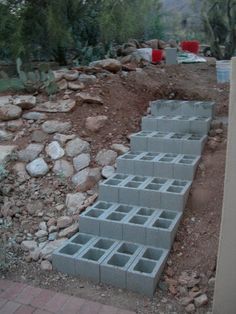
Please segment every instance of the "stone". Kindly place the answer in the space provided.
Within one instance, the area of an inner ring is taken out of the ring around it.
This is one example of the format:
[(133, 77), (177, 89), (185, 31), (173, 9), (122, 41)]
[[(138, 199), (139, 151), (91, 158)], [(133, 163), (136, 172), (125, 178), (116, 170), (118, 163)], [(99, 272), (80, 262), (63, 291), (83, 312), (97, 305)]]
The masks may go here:
[(74, 173), (74, 171), (73, 167), (70, 162), (69, 162), (66, 160), (60, 159), (62, 160), (57, 160), (54, 165), (53, 170), (53, 171), (56, 175), (61, 176), (67, 178), (71, 177)]
[(32, 240), (33, 241), (25, 240), (27, 241), (23, 241), (21, 244), (21, 248), (22, 250), (27, 252), (28, 251), (34, 251), (37, 247), (37, 242)]
[(115, 73), (119, 72), (122, 68), (122, 66), (121, 62), (115, 59), (108, 58), (108, 59), (101, 60), (95, 61), (90, 63), (89, 66), (93, 67), (97, 67), (102, 68), (110, 72)]
[(122, 144), (113, 144), (111, 147), (111, 149), (117, 152), (119, 154), (117, 155), (122, 155), (128, 152), (129, 151), (129, 147), (126, 146)]
[(207, 304), (208, 302), (208, 298), (206, 294), (203, 294), (198, 297), (194, 299), (194, 303), (197, 308), (201, 307)]
[(195, 304), (190, 303), (192, 304), (189, 304), (186, 308), (185, 306), (185, 311), (188, 313), (194, 313), (196, 309), (194, 305)]
[(42, 103), (36, 106), (35, 110), (42, 112), (55, 113), (64, 113), (72, 111), (76, 105), (76, 102), (72, 99), (68, 98), (70, 99), (61, 99), (57, 102), (50, 101)]
[(99, 168), (95, 168), (91, 169), (90, 168), (86, 168), (76, 174), (72, 177), (72, 181), (73, 183), (77, 188), (80, 192), (84, 192), (90, 190), (100, 179), (100, 170)]
[(36, 97), (35, 97), (31, 95), (24, 95), (20, 96), (15, 96), (13, 99), (13, 104), (18, 106), (22, 108), (27, 110), (33, 108), (36, 104)]
[(83, 154), (78, 155), (78, 156), (73, 158), (73, 160), (74, 168), (77, 170), (75, 171), (79, 171), (89, 166), (91, 160), (90, 155), (90, 154), (83, 153)]
[(71, 90), (76, 91), (81, 90), (85, 88), (85, 85), (83, 83), (79, 83), (69, 82), (68, 84), (68, 88)]
[(112, 165), (116, 162), (117, 154), (115, 151), (111, 150), (102, 149), (97, 155), (96, 157), (96, 161), (99, 165), (103, 166)]
[(54, 135), (53, 138), (53, 139), (57, 141), (62, 145), (63, 145), (70, 140), (74, 139), (76, 135), (75, 134), (69, 135), (67, 135), (58, 133)]
[(30, 176), (35, 177), (40, 177), (46, 175), (49, 170), (47, 163), (45, 162), (43, 158), (39, 158), (37, 159), (36, 159), (30, 163), (26, 165), (26, 169)]
[(45, 120), (47, 118), (46, 114), (38, 112), (37, 112), (33, 111), (35, 112), (31, 112), (25, 113), (22, 117), (23, 119), (28, 120), (32, 120), (36, 121), (41, 120)]
[(22, 128), (23, 124), (23, 123), (22, 119), (18, 119), (16, 120), (8, 121), (6, 125), (6, 128), (8, 131), (15, 132)]
[(13, 101), (12, 96), (11, 95), (7, 95), (5, 96), (0, 96), (0, 106), (4, 106), (6, 104), (12, 103)]
[(71, 70), (64, 73), (64, 78), (68, 81), (74, 81), (78, 79), (78, 71), (74, 70)]
[(78, 223), (74, 223), (74, 224), (67, 228), (62, 230), (63, 231), (60, 231), (58, 235), (60, 237), (58, 238), (62, 238), (66, 237), (69, 238), (73, 236), (79, 229), (79, 225)]
[(7, 141), (11, 140), (13, 137), (14, 136), (13, 133), (5, 131), (6, 130), (1, 130), (0, 128), (0, 142)]
[(52, 269), (52, 264), (48, 261), (47, 260), (43, 260), (40, 265), (41, 270), (46, 271), (52, 271), (53, 267)]
[(43, 151), (44, 145), (40, 144), (29, 144), (26, 148), (18, 152), (18, 157), (20, 161), (30, 162), (31, 161), (37, 158), (42, 151)]
[(57, 232), (53, 232), (49, 234), (48, 239), (49, 241), (53, 241), (57, 239), (58, 233)]
[(57, 219), (57, 228), (59, 229), (63, 229), (68, 227), (73, 223), (73, 219), (71, 217), (67, 216), (63, 216)]
[(84, 193), (76, 193), (74, 194), (67, 194), (66, 199), (66, 205), (68, 214), (72, 215), (72, 214), (76, 213), (76, 212), (84, 203), (86, 199), (86, 197)]
[(3, 106), (0, 106), (0, 121), (7, 121), (16, 119), (20, 118), (22, 113), (22, 109), (19, 107), (14, 105), (8, 104), (7, 104)]
[(66, 152), (67, 156), (72, 157), (74, 157), (82, 153), (86, 153), (90, 151), (90, 144), (87, 142), (77, 137), (77, 138), (74, 139), (68, 142), (66, 146)]
[(54, 73), (53, 74), (55, 78), (56, 83), (57, 82), (63, 79), (64, 77), (65, 70), (56, 70), (52, 72)]
[(43, 208), (43, 203), (41, 201), (37, 200), (37, 201), (27, 203), (26, 205), (26, 209), (29, 214), (32, 215), (36, 215), (41, 212), (42, 212)]
[(21, 181), (25, 181), (29, 179), (30, 178), (27, 172), (26, 173), (25, 164), (21, 162), (16, 162), (18, 163), (14, 164), (13, 168), (13, 172), (18, 176)]
[(67, 239), (68, 238), (62, 238), (57, 240), (48, 242), (41, 250), (40, 253), (40, 257), (44, 259), (51, 260), (52, 258), (52, 253), (57, 249), (63, 245)]
[(222, 135), (224, 131), (222, 130), (224, 129), (219, 129), (221, 128), (215, 130), (215, 131), (217, 135)]
[(37, 248), (35, 250), (30, 252), (30, 258), (34, 261), (38, 261), (40, 256), (40, 250), (41, 249)]
[(79, 80), (84, 83), (88, 84), (92, 84), (96, 82), (97, 80), (96, 76), (95, 75), (81, 74), (79, 76)]
[(113, 176), (115, 172), (115, 168), (112, 166), (105, 166), (104, 168), (103, 166), (102, 172), (102, 176), (106, 179), (112, 176), (112, 174)]
[(106, 116), (97, 116), (93, 117), (89, 117), (86, 119), (86, 123), (85, 125), (88, 130), (93, 132), (97, 132), (104, 127), (108, 119), (108, 117)]
[(67, 80), (65, 79), (63, 79), (57, 82), (58, 89), (59, 88), (61, 90), (66, 90), (68, 86)]
[(63, 122), (55, 120), (48, 120), (42, 124), (42, 130), (46, 133), (50, 134), (57, 133), (57, 132), (61, 133), (69, 131), (72, 127), (72, 126), (71, 122)]
[(46, 148), (46, 153), (49, 155), (52, 160), (56, 160), (61, 158), (63, 157), (65, 153), (63, 149), (62, 149), (60, 145), (57, 141), (54, 141), (50, 143)]
[(3, 164), (7, 162), (10, 158), (14, 151), (16, 150), (17, 146), (13, 145), (0, 145), (0, 164)]
[(216, 130), (217, 129), (221, 129), (223, 127), (223, 123), (220, 121), (216, 120), (212, 120), (211, 124), (211, 128)]
[(47, 226), (46, 221), (45, 223), (44, 221), (39, 224), (39, 229), (45, 231), (47, 231)]
[(186, 306), (190, 304), (192, 301), (193, 303), (193, 298), (189, 297), (184, 297), (180, 299), (180, 304), (184, 306)]
[(101, 97), (99, 96), (93, 96), (88, 93), (82, 92), (81, 93), (77, 93), (76, 96), (76, 102), (78, 105), (82, 105), (84, 103), (90, 104), (94, 104), (103, 105), (103, 101)]
[(48, 135), (44, 132), (40, 130), (37, 130), (33, 131), (31, 138), (32, 142), (40, 143), (44, 143), (47, 139)]
[(40, 230), (35, 233), (36, 238), (40, 239), (39, 238), (47, 237), (48, 233), (49, 232), (42, 230)]

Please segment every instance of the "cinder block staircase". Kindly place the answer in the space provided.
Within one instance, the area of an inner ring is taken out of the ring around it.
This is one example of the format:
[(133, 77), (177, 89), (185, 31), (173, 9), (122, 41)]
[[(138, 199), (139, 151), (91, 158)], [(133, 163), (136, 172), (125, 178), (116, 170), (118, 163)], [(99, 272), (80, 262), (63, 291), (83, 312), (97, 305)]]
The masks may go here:
[(71, 275), (84, 277), (97, 283), (101, 282), (134, 291), (149, 296), (153, 295), (173, 242), (188, 196), (207, 136), (214, 110), (214, 103), (208, 102), (165, 100), (160, 100), (151, 103), (151, 115), (142, 119), (142, 131), (131, 136), (131, 151), (117, 159), (117, 173), (100, 184), (99, 191), (99, 199), (95, 204), (80, 215), (80, 232), (73, 237), (62, 247), (53, 253), (53, 265), (57, 270)]

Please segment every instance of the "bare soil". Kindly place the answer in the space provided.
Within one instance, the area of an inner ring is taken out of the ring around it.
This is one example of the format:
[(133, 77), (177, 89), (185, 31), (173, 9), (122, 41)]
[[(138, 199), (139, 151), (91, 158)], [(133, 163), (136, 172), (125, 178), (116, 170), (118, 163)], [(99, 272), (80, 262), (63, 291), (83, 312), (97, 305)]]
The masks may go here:
[[(198, 284), (199, 290), (207, 293), (210, 302), (205, 307), (198, 309), (196, 313), (207, 313), (211, 308), (213, 288), (208, 285), (209, 278), (214, 278), (215, 274), (223, 193), (227, 129), (225, 124), (223, 135), (217, 138), (217, 147), (213, 149), (208, 144), (205, 148), (201, 163), (196, 175), (182, 221), (165, 270), (153, 299), (149, 299), (133, 293), (103, 285), (96, 285), (92, 283), (53, 272), (47, 273), (40, 270), (40, 266), (36, 263), (27, 263), (22, 259), (15, 259), (15, 264), (2, 274), (7, 278), (19, 281), (25, 281), (36, 286), (46, 287), (59, 291), (127, 309), (133, 310), (139, 313), (185, 313), (184, 307), (180, 305), (179, 299), (181, 299), (179, 276), (186, 271), (195, 272), (200, 280)], [(210, 58), (207, 64), (178, 65), (180, 66), (149, 65), (140, 71), (130, 72), (126, 75), (118, 74), (102, 78), (94, 85), (85, 87), (87, 92), (101, 96), (105, 102), (103, 106), (85, 104), (76, 108), (74, 112), (63, 114), (51, 114), (48, 118), (64, 120), (71, 120), (73, 124), (73, 131), (83, 138), (90, 141), (92, 149), (93, 158), (101, 148), (110, 148), (111, 144), (116, 143), (129, 144), (128, 135), (139, 130), (141, 118), (146, 113), (149, 101), (163, 98), (189, 100), (212, 100), (216, 102), (216, 119), (224, 118), (227, 122), (229, 90), (228, 84), (220, 85), (216, 83), (216, 72), (214, 63)], [(100, 132), (93, 134), (88, 133), (85, 128), (85, 121), (88, 116), (105, 115), (109, 117), (106, 125)], [(22, 145), (30, 139), (26, 137), (18, 144)]]

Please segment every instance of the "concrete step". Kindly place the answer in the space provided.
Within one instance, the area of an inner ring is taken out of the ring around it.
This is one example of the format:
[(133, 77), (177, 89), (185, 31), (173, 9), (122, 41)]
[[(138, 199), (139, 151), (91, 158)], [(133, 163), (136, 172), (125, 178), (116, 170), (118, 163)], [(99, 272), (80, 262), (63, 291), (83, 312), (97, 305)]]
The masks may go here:
[(191, 133), (198, 134), (207, 135), (210, 129), (211, 119), (210, 117), (188, 116), (180, 116), (182, 115), (174, 116), (158, 116), (158, 117), (150, 115), (142, 118), (142, 131), (160, 131), (164, 132), (187, 133)]
[(108, 202), (98, 201), (84, 212), (80, 216), (80, 232), (85, 233), (131, 242), (168, 249), (170, 249), (172, 245), (182, 214), (183, 213), (158, 209), (153, 209), (137, 206), (128, 205)]
[(188, 155), (168, 153), (129, 152), (117, 158), (117, 172), (121, 173), (144, 176), (151, 176), (158, 177), (171, 178), (183, 180), (188, 180), (193, 181), (195, 173), (201, 157), (194, 155)]
[(210, 101), (204, 102), (206, 101), (193, 101), (171, 100), (158, 100), (156, 101), (150, 102), (151, 110), (151, 114), (155, 116), (165, 115), (170, 116), (175, 116), (179, 115), (184, 116), (193, 116), (208, 117), (213, 118), (214, 114), (214, 107), (215, 103)]
[(99, 200), (110, 202), (122, 203), (131, 205), (142, 206), (150, 208), (161, 208), (173, 211), (182, 212), (185, 207), (192, 181), (185, 181), (165, 178), (128, 175), (118, 173), (99, 184)]
[(131, 151), (155, 152), (172, 153), (182, 154), (201, 155), (204, 146), (207, 140), (207, 135), (199, 135), (179, 133), (156, 132), (142, 131), (135, 134), (131, 135)]
[(126, 289), (146, 295), (150, 297), (155, 293), (156, 286), (168, 256), (168, 250), (156, 247), (151, 247), (125, 241), (121, 241), (80, 233), (78, 233), (64, 244), (64, 246), (55, 251), (52, 258), (53, 267), (59, 271), (70, 275), (77, 276), (91, 280), (96, 283), (103, 283), (110, 284), (119, 288)]

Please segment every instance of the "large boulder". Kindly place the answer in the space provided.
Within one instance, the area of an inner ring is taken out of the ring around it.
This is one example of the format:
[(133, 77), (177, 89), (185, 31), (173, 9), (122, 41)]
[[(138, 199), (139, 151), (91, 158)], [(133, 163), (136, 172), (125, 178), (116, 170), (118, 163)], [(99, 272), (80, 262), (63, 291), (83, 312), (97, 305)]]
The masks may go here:
[(99, 67), (104, 69), (110, 72), (115, 73), (116, 73), (120, 71), (122, 67), (122, 66), (119, 60), (109, 58), (109, 59), (100, 60), (96, 61), (90, 63), (89, 66), (95, 67)]
[(97, 132), (104, 127), (109, 117), (101, 115), (103, 116), (89, 117), (86, 120), (86, 127), (89, 131), (96, 132)]
[(20, 118), (22, 113), (22, 109), (19, 107), (11, 104), (7, 104), (3, 106), (0, 106), (0, 120), (5, 121), (13, 120), (16, 119)]
[(42, 112), (57, 113), (55, 112), (64, 113), (69, 112), (73, 110), (76, 104), (76, 103), (73, 99), (69, 99), (63, 100), (64, 99), (60, 100), (56, 101), (58, 102), (48, 101), (37, 105), (35, 109), (38, 111)]
[(33, 108), (36, 104), (36, 97), (35, 97), (31, 95), (23, 95), (21, 96), (17, 96), (13, 98), (13, 104), (18, 106), (22, 108), (23, 109), (29, 109)]

